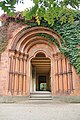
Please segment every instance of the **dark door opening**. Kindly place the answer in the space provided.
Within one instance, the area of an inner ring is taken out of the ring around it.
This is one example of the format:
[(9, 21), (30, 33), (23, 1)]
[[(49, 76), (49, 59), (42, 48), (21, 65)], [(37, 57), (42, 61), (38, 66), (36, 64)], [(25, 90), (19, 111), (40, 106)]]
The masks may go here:
[(38, 91), (46, 91), (47, 89), (47, 87), (46, 76), (39, 76), (38, 79)]

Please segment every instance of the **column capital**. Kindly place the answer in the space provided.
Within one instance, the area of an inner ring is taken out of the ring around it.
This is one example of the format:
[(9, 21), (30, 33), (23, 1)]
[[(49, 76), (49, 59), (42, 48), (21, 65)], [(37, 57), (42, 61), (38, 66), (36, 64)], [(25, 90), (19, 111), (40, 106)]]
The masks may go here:
[(57, 52), (59, 53), (53, 54), (53, 56), (55, 60), (63, 59), (65, 57), (61, 52)]
[(9, 54), (9, 56), (15, 56), (15, 51), (10, 51)]

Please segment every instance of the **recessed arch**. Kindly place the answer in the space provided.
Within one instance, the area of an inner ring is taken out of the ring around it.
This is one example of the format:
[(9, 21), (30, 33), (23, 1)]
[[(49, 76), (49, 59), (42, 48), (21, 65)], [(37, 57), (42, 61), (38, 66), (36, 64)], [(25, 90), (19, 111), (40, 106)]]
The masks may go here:
[(46, 55), (42, 52), (38, 52), (35, 57), (46, 57)]
[[(29, 60), (33, 59), (34, 58), (35, 58), (38, 53), (42, 53), (45, 54), (46, 58), (49, 58), (51, 61), (52, 54), (50, 52), (52, 51), (49, 49), (48, 53), (46, 48), (45, 51), (42, 47), (41, 49), (38, 48), (34, 50), (34, 52), (31, 51), (31, 53), (29, 57)], [(34, 45), (34, 47), (35, 47), (35, 46)], [(32, 47), (32, 49), (33, 49), (33, 48)]]
[[(14, 86), (14, 88), (13, 95), (15, 90), (15, 92), (16, 92), (18, 88), (18, 92), (22, 92), (22, 95), (25, 90), (25, 94), (29, 95), (30, 93), (30, 82), (32, 78), (32, 67), (38, 67), (38, 71), (39, 73), (39, 68), (40, 66), (42, 68), (40, 68), (43, 72), (43, 69), (45, 70), (44, 72), (50, 76), (48, 78), (51, 82), (51, 89), (52, 95), (59, 93), (61, 94), (63, 91), (63, 93), (68, 91), (69, 93), (69, 90), (73, 91), (73, 81), (69, 81), (72, 79), (72, 68), (69, 64), (68, 60), (62, 54), (55, 43), (52, 41), (50, 41), (50, 44), (48, 38), (40, 35), (42, 34), (40, 33), (47, 34), (52, 37), (56, 39), (56, 40), (60, 47), (61, 46), (61, 42), (60, 40), (61, 36), (59, 34), (52, 30), (46, 27), (38, 27), (26, 28), (26, 27), (23, 29), (15, 36), (13, 40), (13, 44), (11, 46), (11, 51), (9, 51), (13, 53), (10, 53), (10, 62), (12, 62), (12, 64), (10, 63), (12, 66), (10, 66), (10, 70), (9, 74), (10, 78), (9, 80), (12, 78), (13, 78), (13, 82), (16, 81), (16, 91)], [(11, 85), (9, 88), (10, 91), (11, 87)], [(20, 81), (24, 83), (22, 83), (18, 82)], [(72, 84), (68, 84), (71, 82), (72, 82)], [(39, 66), (36, 66), (37, 63)], [(12, 83), (11, 82), (11, 81), (8, 82)], [(70, 67), (70, 72), (69, 70)], [(26, 89), (25, 87), (26, 84)], [(14, 68), (15, 66), (15, 70)], [(43, 74), (45, 73), (41, 73)], [(20, 85), (20, 89), (19, 87)], [(41, 57), (42, 56), (44, 57)], [(34, 63), (35, 61), (35, 64)], [(47, 69), (49, 70), (46, 70)], [(36, 80), (36, 77), (35, 78)]]
[(12, 46), (11, 49), (15, 50), (17, 45), (18, 46), (20, 47), (23, 42), (24, 42), (24, 43), (37, 34), (42, 33), (48, 34), (49, 35), (56, 39), (56, 40), (59, 44), (61, 47), (61, 43), (60, 40), (61, 36), (59, 34), (52, 30), (46, 27), (34, 27), (30, 28), (25, 28), (16, 35), (13, 41), (15, 41)]
[[(37, 44), (42, 45), (40, 44), (45, 44), (45, 45), (49, 46), (47, 42), (45, 41), (42, 42), (40, 39), (39, 42), (36, 41), (31, 44), (27, 47), (25, 52), (28, 53), (31, 47)], [(52, 47), (51, 49), (53, 50)]]
[(26, 42), (21, 45), (21, 46), (16, 49), (23, 52), (25, 52), (26, 48), (32, 44), (33, 43), (37, 42), (39, 44), (40, 41), (42, 41), (42, 44), (45, 40), (45, 43), (51, 46), (53, 46), (54, 43), (51, 41), (50, 41), (46, 38), (42, 36), (35, 36), (33, 37), (28, 40), (26, 40)]

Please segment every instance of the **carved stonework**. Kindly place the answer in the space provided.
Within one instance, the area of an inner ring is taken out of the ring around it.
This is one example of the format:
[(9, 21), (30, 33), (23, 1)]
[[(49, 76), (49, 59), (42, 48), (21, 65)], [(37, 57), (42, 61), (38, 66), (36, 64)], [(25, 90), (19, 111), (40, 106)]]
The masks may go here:
[[(79, 90), (80, 84), (80, 79), (76, 73), (74, 68), (73, 67), (69, 62), (68, 58), (65, 58), (65, 57), (60, 51), (56, 45), (55, 45), (51, 40), (49, 44), (48, 38), (46, 38), (42, 36), (38, 35), (41, 33), (45, 33), (56, 39), (56, 40), (61, 47), (60, 36), (60, 35), (54, 31), (51, 30), (51, 29), (44, 27), (36, 27), (28, 28), (25, 26), (24, 25), (21, 29), (19, 26), (19, 29), (14, 31), (13, 33), (14, 33), (12, 37), (10, 39), (7, 48), (1, 57), (1, 63), (3, 63), (3, 65), (0, 65), (0, 84), (4, 83), (3, 88), (1, 85), (0, 90), (0, 94), (13, 95), (24, 95), (29, 96), (31, 91), (32, 92), (33, 92), (37, 90), (42, 90), (41, 85), (46, 85), (45, 89), (51, 92), (52, 94), (52, 96), (61, 94), (68, 95), (72, 94), (75, 95), (80, 94), (80, 88)], [(43, 82), (42, 80), (43, 78)]]

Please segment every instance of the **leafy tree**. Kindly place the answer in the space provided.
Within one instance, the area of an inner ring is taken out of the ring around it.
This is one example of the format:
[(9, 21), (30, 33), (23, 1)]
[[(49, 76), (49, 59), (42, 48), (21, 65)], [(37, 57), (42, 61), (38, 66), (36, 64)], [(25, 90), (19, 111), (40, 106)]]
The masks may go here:
[(5, 12), (10, 15), (14, 15), (13, 14), (15, 10), (15, 4), (17, 3), (18, 5), (18, 2), (23, 3), (23, 0), (1, 0), (0, 5), (1, 9)]
[[(61, 23), (66, 23), (67, 21), (69, 22), (73, 22), (74, 20), (74, 11), (71, 9), (73, 8), (76, 9), (78, 9), (80, 4), (80, 0), (32, 0), (34, 4), (34, 6), (32, 8), (28, 9), (27, 9), (23, 12), (23, 16), (25, 16), (25, 20), (29, 20), (32, 19), (33, 15), (34, 16), (36, 17), (36, 21), (37, 21), (39, 25), (40, 23), (40, 21), (43, 17), (44, 19), (44, 20), (48, 21), (49, 24), (53, 25), (55, 20), (56, 19), (60, 19)], [(24, 0), (1, 0), (0, 5), (0, 6), (4, 12), (8, 13), (9, 15), (13, 15), (13, 11), (15, 11), (15, 4), (19, 2), (22, 3), (24, 2)], [(67, 8), (69, 7), (67, 6), (71, 6), (72, 8)], [(28, 2), (28, 0), (26, 0), (27, 4)]]
[[(56, 20), (60, 19), (61, 23), (72, 22), (74, 21), (74, 12), (72, 8), (77, 9), (78, 9), (80, 4), (80, 0), (33, 0), (34, 4), (34, 5), (31, 9), (27, 9), (23, 12), (23, 16), (25, 16), (25, 20), (29, 20), (30, 19), (34, 16), (36, 17), (36, 21), (37, 21), (39, 25), (41, 20), (43, 17), (44, 19), (45, 20), (49, 22), (47, 23), (53, 25), (55, 21)], [(70, 9), (69, 7), (70, 5)]]

